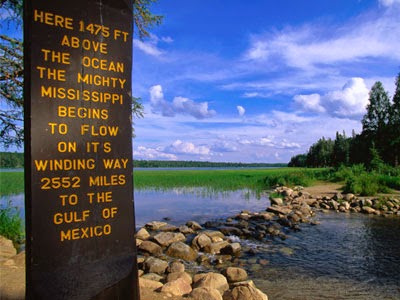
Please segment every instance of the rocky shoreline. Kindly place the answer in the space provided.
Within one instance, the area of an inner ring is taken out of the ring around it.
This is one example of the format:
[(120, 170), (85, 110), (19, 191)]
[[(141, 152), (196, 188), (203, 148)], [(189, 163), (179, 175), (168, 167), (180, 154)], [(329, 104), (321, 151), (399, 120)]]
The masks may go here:
[[(177, 226), (165, 222), (157, 221), (150, 222), (136, 232), (136, 241), (138, 252), (139, 283), (142, 300), (177, 299), (218, 300), (266, 300), (268, 291), (259, 290), (247, 274), (243, 257), (253, 255), (258, 250), (243, 241), (254, 240), (268, 243), (276, 239), (286, 239), (292, 233), (302, 229), (304, 223), (309, 226), (319, 224), (314, 218), (318, 212), (329, 210), (345, 213), (361, 213), (388, 216), (400, 216), (400, 197), (358, 197), (352, 194), (343, 194), (337, 191), (315, 195), (302, 188), (276, 187), (270, 197), (271, 204), (265, 211), (255, 212), (245, 211), (224, 220), (209, 221), (201, 225), (193, 221), (189, 221), (185, 225)], [(10, 241), (1, 238), (0, 270), (2, 278), (0, 289), (0, 299), (24, 299), (25, 277), (24, 252), (17, 254)], [(257, 261), (258, 265), (265, 265), (269, 262)]]

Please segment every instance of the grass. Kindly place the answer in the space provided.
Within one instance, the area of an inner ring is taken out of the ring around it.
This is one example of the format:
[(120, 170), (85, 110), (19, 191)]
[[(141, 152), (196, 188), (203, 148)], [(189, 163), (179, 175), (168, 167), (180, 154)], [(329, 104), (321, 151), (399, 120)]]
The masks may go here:
[(21, 244), (24, 239), (25, 229), (24, 223), (19, 214), (19, 208), (14, 207), (10, 205), (12, 204), (8, 203), (0, 207), (0, 235), (12, 240), (15, 245)]
[(19, 194), (24, 192), (24, 173), (22, 172), (0, 172), (0, 196), (10, 195), (15, 194)]
[[(292, 186), (297, 185), (309, 186), (316, 180), (320, 179), (327, 171), (327, 169), (282, 168), (267, 168), (265, 169), (245, 169), (223, 170), (144, 170), (134, 171), (134, 185), (135, 189), (150, 189), (163, 190), (181, 187), (201, 187), (210, 189), (212, 191), (231, 191), (244, 189), (248, 189), (256, 191), (267, 190), (276, 184)], [(0, 172), (0, 196), (23, 193), (24, 189), (24, 179), (23, 172)]]

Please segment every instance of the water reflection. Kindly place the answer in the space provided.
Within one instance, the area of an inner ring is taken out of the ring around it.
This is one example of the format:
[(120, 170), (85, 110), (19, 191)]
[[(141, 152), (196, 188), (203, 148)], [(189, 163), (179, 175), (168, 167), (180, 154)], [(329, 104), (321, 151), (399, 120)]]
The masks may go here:
[(159, 220), (166, 218), (173, 224), (182, 224), (189, 220), (193, 220), (201, 223), (210, 220), (232, 216), (245, 209), (256, 211), (263, 210), (268, 206), (269, 202), (267, 195), (261, 197), (247, 190), (223, 192), (213, 192), (207, 189), (199, 188), (177, 188), (160, 192), (156, 190), (135, 190), (134, 198), (135, 200), (135, 207), (136, 225), (139, 227), (152, 220)]

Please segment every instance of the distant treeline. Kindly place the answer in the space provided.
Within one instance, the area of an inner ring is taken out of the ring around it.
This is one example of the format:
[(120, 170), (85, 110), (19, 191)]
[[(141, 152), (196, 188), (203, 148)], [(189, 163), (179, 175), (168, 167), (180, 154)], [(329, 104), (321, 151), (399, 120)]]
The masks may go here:
[(190, 161), (173, 161), (151, 160), (134, 160), (134, 167), (147, 168), (169, 168), (196, 167), (194, 168), (201, 167), (286, 167), (288, 164), (280, 163), (250, 163), (216, 162)]
[[(134, 160), (134, 167), (147, 168), (167, 168), (196, 167), (286, 167), (288, 164), (280, 163), (237, 163), (215, 162), (191, 161), (173, 161), (151, 160)], [(24, 153), (8, 152), (0, 152), (0, 168), (24, 168)]]
[(24, 166), (24, 153), (10, 152), (0, 152), (0, 168), (23, 168)]
[(342, 135), (337, 131), (335, 140), (322, 138), (312, 145), (307, 153), (298, 155), (291, 159), (288, 166), (297, 167), (337, 167), (342, 165), (349, 166), (360, 164), (364, 165), (369, 169), (374, 169), (385, 164), (394, 167), (398, 167), (400, 160), (400, 72), (396, 79), (396, 90), (391, 101), (388, 94), (385, 90), (381, 82), (376, 82), (370, 91), (369, 96), (369, 103), (367, 107), (367, 111), (362, 120), (362, 132), (359, 134), (352, 133), (351, 137), (346, 136), (344, 131)]

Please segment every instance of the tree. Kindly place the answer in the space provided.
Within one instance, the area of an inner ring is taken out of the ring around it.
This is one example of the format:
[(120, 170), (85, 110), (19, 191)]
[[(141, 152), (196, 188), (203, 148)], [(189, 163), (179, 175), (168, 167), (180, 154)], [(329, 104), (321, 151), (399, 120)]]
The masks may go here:
[(391, 148), (389, 153), (392, 153), (392, 162), (394, 166), (398, 166), (399, 162), (400, 144), (400, 72), (396, 78), (396, 88), (389, 114), (389, 126), (390, 142), (389, 144)]
[[(6, 148), (14, 145), (18, 147), (22, 147), (24, 138), (23, 128), (23, 43), (21, 39), (4, 35), (0, 35), (0, 99), (5, 101), (5, 105), (0, 105), (0, 144)], [(133, 11), (134, 34), (143, 39), (150, 36), (150, 31), (153, 27), (161, 24), (163, 16), (152, 14), (149, 7), (158, 0), (134, 0)], [(6, 16), (3, 20), (3, 25), (7, 26), (11, 23), (13, 27), (21, 28), (22, 22), (23, 0), (7, 0), (0, 2), (0, 15)], [(143, 112), (144, 108), (140, 102), (140, 98), (132, 97), (132, 104), (133, 118), (138, 118), (143, 117)]]
[(338, 132), (336, 132), (336, 137), (334, 142), (333, 151), (332, 162), (334, 166), (338, 166), (342, 164), (347, 165), (349, 164), (350, 160), (350, 148), (351, 138), (347, 138), (345, 133), (344, 131), (342, 135)]
[(320, 139), (310, 147), (309, 151), (307, 154), (307, 163), (306, 161), (307, 166), (312, 167), (325, 167), (332, 166), (332, 161), (334, 142), (330, 139), (326, 139), (323, 137)]
[(388, 132), (388, 128), (390, 112), (390, 99), (381, 82), (377, 81), (373, 86), (369, 94), (369, 103), (367, 107), (367, 112), (364, 116), (362, 120), (362, 134), (371, 143), (368, 148), (369, 150), (374, 143), (377, 150), (386, 162), (388, 154), (388, 148), (387, 146), (389, 141)]

